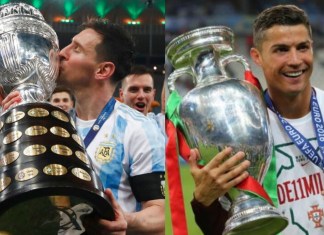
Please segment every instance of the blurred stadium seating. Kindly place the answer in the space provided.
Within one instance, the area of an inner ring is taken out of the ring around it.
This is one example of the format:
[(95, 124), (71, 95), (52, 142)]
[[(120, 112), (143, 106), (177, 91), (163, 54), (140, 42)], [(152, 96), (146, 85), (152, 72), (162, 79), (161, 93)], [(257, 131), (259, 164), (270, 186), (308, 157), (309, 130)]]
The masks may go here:
[[(313, 32), (315, 61), (314, 64), (314, 70), (312, 78), (313, 85), (324, 89), (324, 84), (321, 80), (324, 73), (324, 1), (316, 0), (295, 0), (291, 1), (285, 0), (270, 0), (266, 1), (260, 0), (204, 0), (200, 1), (192, 0), (183, 1), (177, 0), (166, 1), (166, 19), (165, 31), (166, 45), (175, 37), (183, 33), (196, 28), (213, 25), (223, 25), (231, 28), (235, 34), (235, 54), (242, 54), (249, 58), (249, 50), (251, 46), (252, 32), (252, 24), (254, 19), (257, 14), (267, 7), (279, 4), (294, 4), (305, 10), (309, 16), (311, 23)], [(266, 87), (263, 75), (258, 67), (256, 67), (251, 60), (250, 64), (255, 75), (259, 78), (262, 85)], [(240, 66), (230, 66), (234, 77), (240, 77), (242, 73)], [(169, 68), (165, 71), (168, 76), (168, 72), (173, 70)]]

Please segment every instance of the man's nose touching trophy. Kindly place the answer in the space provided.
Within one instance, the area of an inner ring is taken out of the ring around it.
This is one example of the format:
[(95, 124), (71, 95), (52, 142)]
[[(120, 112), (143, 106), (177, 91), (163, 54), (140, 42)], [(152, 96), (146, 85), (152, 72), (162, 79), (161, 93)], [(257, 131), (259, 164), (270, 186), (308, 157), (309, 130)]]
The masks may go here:
[[(177, 92), (176, 80), (181, 77), (192, 79), (195, 86), (183, 96), (178, 108), (178, 114), (182, 123), (181, 128), (188, 144), (192, 148), (198, 148), (201, 158), (199, 163), (203, 165), (207, 163), (219, 152), (227, 147), (232, 147), (233, 152), (244, 151), (246, 155), (246, 159), (250, 160), (251, 164), (248, 170), (250, 175), (245, 181), (230, 190), (220, 201), (225, 208), (230, 200), (229, 217), (225, 225), (224, 235), (245, 235), (276, 234), (284, 229), (288, 225), (288, 220), (280, 214), (273, 205), (271, 200), (261, 185), (269, 166), (273, 142), (267, 115), (267, 109), (263, 100), (262, 93), (258, 88), (247, 80), (253, 78), (249, 64), (243, 56), (232, 54), (234, 37), (232, 29), (222, 26), (210, 26), (212, 27), (199, 28), (180, 35), (171, 41), (166, 48), (166, 55), (175, 69), (168, 78), (168, 84), (171, 92)], [(226, 73), (227, 65), (233, 62), (237, 62), (242, 65), (245, 71), (246, 80), (231, 78)]]
[[(55, 87), (55, 81), (59, 71), (58, 40), (56, 33), (45, 21), (40, 11), (29, 5), (22, 3), (10, 3), (0, 7), (0, 82), (6, 93), (17, 90), (21, 94), (23, 101), (18, 105), (2, 113), (0, 117), (0, 234), (64, 234), (74, 223), (73, 230), (82, 230), (76, 222), (81, 209), (83, 213), (95, 211), (104, 219), (114, 220), (114, 213), (110, 203), (103, 192), (103, 188), (99, 179), (95, 173), (71, 118), (66, 112), (59, 108), (51, 105), (46, 101)], [(75, 231), (67, 234), (80, 234)]]

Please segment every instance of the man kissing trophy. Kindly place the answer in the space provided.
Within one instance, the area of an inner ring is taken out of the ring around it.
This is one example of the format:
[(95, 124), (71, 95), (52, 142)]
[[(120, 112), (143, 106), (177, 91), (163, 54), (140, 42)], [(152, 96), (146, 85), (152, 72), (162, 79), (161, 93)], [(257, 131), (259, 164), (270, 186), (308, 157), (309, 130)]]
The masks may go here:
[[(0, 117), (0, 233), (11, 234), (63, 234), (70, 228), (69, 223), (78, 220), (78, 207), (82, 204), (83, 213), (90, 213), (94, 211), (102, 217), (110, 220), (114, 220), (114, 213), (110, 204), (103, 192), (103, 188), (99, 179), (94, 172), (81, 140), (77, 133), (73, 121), (67, 113), (59, 108), (51, 105), (46, 101), (55, 87), (55, 82), (59, 68), (59, 53), (58, 39), (56, 33), (45, 21), (39, 10), (27, 4), (21, 3), (11, 3), (0, 6), (0, 82), (6, 93), (13, 91), (19, 91), (22, 98), (22, 102), (2, 113)], [(77, 227), (73, 234), (81, 234), (84, 228)]]

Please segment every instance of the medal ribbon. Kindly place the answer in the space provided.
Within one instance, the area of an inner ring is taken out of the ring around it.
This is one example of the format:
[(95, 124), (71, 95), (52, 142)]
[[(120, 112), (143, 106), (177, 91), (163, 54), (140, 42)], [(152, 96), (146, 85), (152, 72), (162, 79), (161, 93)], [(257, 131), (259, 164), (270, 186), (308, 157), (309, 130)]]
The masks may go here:
[[(303, 154), (312, 162), (323, 170), (324, 170), (324, 159), (319, 155), (315, 149), (307, 139), (291, 125), (285, 120), (275, 108), (267, 91), (265, 93), (265, 100), (269, 108), (276, 114), (284, 129), (287, 134), (294, 143)], [(320, 151), (323, 157), (324, 155), (324, 124), (323, 120), (318, 103), (314, 90), (313, 89), (311, 99), (311, 113), (315, 131), (317, 138)]]
[(114, 108), (116, 101), (113, 97), (112, 97), (105, 106), (98, 117), (93, 125), (86, 136), (84, 140), (85, 147), (86, 149), (97, 134), (102, 126), (109, 117), (111, 114)]
[[(273, 205), (273, 203), (271, 199), (267, 193), (258, 181), (251, 176), (248, 176), (247, 178), (237, 185), (235, 187), (241, 190), (249, 193), (259, 197), (269, 202), (269, 204)], [(250, 83), (260, 90), (261, 93), (262, 91), (262, 87), (259, 81), (253, 74), (251, 71), (247, 70), (244, 75), (244, 80)]]
[(166, 167), (168, 184), (169, 194), (169, 198), (171, 217), (172, 229), (174, 235), (188, 235), (188, 231), (186, 217), (183, 195), (181, 179), (179, 161), (179, 153), (181, 157), (185, 156), (188, 160), (190, 153), (190, 149), (185, 140), (179, 128), (182, 124), (182, 122), (177, 114), (177, 109), (181, 101), (180, 95), (176, 91), (172, 91), (170, 95), (167, 102), (166, 109), (166, 131), (168, 138), (166, 149)]

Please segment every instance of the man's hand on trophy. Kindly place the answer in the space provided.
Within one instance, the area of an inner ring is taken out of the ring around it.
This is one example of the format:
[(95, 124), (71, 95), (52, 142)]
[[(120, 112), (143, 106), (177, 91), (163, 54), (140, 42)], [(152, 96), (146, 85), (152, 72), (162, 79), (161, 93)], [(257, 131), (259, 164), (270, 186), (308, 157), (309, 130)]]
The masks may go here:
[(189, 161), (190, 169), (192, 175), (195, 182), (194, 196), (196, 200), (205, 206), (209, 206), (211, 204), (217, 199), (222, 196), (226, 193), (233, 187), (248, 177), (249, 173), (248, 174), (247, 170), (250, 165), (250, 161), (242, 159), (246, 156), (243, 152), (238, 152), (231, 157), (232, 148), (227, 148), (217, 154), (208, 164), (201, 168), (198, 166), (197, 161), (199, 158), (199, 153), (197, 149), (192, 149), (190, 155)]
[(22, 99), (19, 92), (18, 91), (15, 91), (11, 92), (3, 99), (0, 98), (1, 101), (2, 111), (5, 111), (12, 107), (16, 106), (18, 104), (22, 101)]
[(85, 227), (87, 234), (92, 235), (125, 235), (126, 233), (127, 226), (127, 222), (123, 212), (117, 201), (115, 199), (110, 189), (105, 189), (105, 193), (111, 203), (113, 209), (115, 214), (115, 220), (113, 221), (105, 220), (100, 218), (94, 214), (84, 216), (82, 219), (83, 226)]

